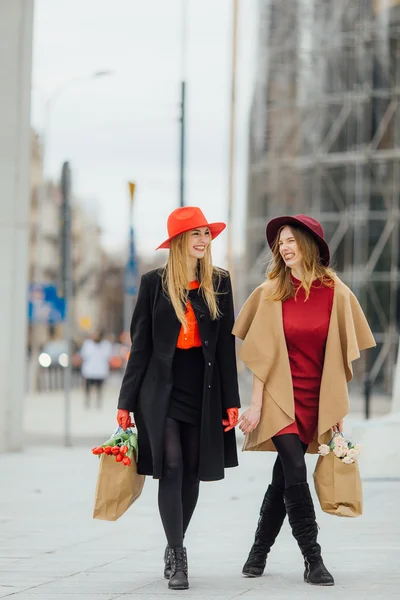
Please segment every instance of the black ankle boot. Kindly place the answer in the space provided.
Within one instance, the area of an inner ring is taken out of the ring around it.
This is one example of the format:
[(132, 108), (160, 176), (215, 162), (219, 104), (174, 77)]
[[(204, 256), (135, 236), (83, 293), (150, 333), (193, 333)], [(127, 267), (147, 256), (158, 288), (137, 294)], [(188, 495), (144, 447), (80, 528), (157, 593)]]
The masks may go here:
[(189, 589), (188, 574), (188, 569), (186, 548), (182, 547), (178, 547), (176, 548), (170, 548), (170, 556), (171, 572), (168, 584), (169, 589), (178, 590)]
[(263, 500), (260, 511), (260, 515), (255, 535), (255, 539), (246, 562), (242, 570), (242, 574), (248, 577), (261, 577), (265, 568), (267, 556), (279, 533), (286, 515), (286, 510), (283, 495), (283, 491), (271, 484), (268, 488)]
[(302, 483), (290, 487), (285, 490), (285, 501), (289, 522), (291, 526), (293, 535), (297, 541), (305, 560), (305, 564), (304, 581), (313, 585), (328, 586), (334, 585), (334, 580), (332, 576), (326, 568), (321, 557), (321, 548), (317, 541), (318, 527), (316, 521), (313, 503), (308, 484)]
[(168, 544), (166, 545), (164, 556), (164, 576), (165, 580), (170, 578), (171, 570), (171, 566), (169, 550), (170, 550)]

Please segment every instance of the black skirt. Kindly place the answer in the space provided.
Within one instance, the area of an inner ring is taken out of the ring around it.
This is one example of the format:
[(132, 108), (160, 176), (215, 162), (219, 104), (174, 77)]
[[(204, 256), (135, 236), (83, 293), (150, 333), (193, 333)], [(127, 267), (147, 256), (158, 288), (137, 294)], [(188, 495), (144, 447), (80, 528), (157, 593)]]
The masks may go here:
[(204, 359), (201, 346), (186, 350), (176, 349), (173, 361), (173, 388), (171, 393), (168, 417), (191, 424), (200, 426), (204, 380)]

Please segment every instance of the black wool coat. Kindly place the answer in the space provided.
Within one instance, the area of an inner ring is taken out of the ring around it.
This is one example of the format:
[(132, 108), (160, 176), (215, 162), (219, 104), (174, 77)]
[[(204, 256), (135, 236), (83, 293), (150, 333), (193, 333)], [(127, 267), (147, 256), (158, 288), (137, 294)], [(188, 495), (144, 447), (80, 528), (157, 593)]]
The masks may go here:
[[(117, 408), (133, 412), (138, 434), (139, 447), (138, 472), (158, 479), (162, 477), (164, 432), (173, 383), (172, 374), (173, 359), (181, 326), (171, 303), (162, 288), (162, 268), (143, 274), (131, 325), (131, 351), (122, 384)], [(223, 431), (222, 419), (227, 417), (226, 408), (240, 407), (234, 337), (231, 333), (234, 321), (233, 299), (229, 273), (223, 271), (217, 295), (221, 316), (217, 321), (211, 319), (207, 305), (200, 292), (191, 295), (191, 302), (199, 327), (205, 364), (200, 442), (199, 479), (205, 481), (221, 480), (224, 476), (224, 468), (238, 466), (235, 430)]]

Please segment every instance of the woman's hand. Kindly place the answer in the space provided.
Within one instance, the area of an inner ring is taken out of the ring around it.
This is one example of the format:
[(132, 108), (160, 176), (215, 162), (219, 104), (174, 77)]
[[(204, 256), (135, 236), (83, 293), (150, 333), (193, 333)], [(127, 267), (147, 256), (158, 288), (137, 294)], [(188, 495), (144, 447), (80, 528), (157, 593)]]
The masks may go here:
[(127, 428), (133, 427), (135, 426), (131, 419), (129, 411), (128, 411), (124, 409), (118, 409), (117, 416), (117, 421), (119, 425), (125, 432)]
[(253, 407), (255, 406), (251, 406), (240, 416), (238, 423), (241, 430), (245, 435), (251, 433), (258, 425), (260, 421), (261, 415), (261, 408)]
[(229, 431), (235, 427), (238, 423), (239, 412), (237, 407), (232, 407), (234, 408), (230, 408), (226, 409), (228, 419), (223, 419), (221, 423), (225, 426), (224, 431), (225, 432)]
[(337, 423), (337, 424), (333, 426), (333, 429), (334, 433), (342, 433), (343, 431), (343, 424), (344, 420), (342, 418), (342, 420)]

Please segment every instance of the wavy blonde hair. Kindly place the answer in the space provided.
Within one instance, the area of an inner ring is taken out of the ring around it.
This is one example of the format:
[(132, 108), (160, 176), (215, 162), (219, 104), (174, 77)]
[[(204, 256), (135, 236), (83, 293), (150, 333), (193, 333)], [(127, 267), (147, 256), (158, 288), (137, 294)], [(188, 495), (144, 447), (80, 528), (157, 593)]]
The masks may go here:
[[(333, 280), (335, 276), (335, 272), (330, 268), (325, 266), (321, 263), (319, 247), (313, 235), (309, 233), (305, 230), (291, 225), (284, 225), (279, 230), (272, 249), (273, 256), (266, 273), (267, 279), (276, 282), (276, 288), (269, 294), (268, 299), (278, 301), (284, 301), (296, 295), (301, 286), (305, 291), (306, 301), (309, 297), (313, 281), (318, 279), (322, 285), (329, 287), (334, 285)], [(292, 281), (290, 268), (287, 268), (279, 250), (280, 234), (285, 227), (289, 227), (292, 232), (297, 245), (303, 256), (303, 276), (300, 285), (296, 291)]]
[[(164, 292), (168, 295), (175, 311), (177, 318), (186, 331), (187, 327), (187, 322), (185, 314), (188, 297), (189, 288), (188, 257), (188, 242), (190, 231), (181, 234), (175, 237), (171, 240), (168, 260), (162, 275), (162, 280)], [(223, 271), (212, 264), (211, 247), (211, 242), (206, 249), (204, 258), (198, 260), (197, 271), (197, 275), (200, 285), (199, 289), (208, 307), (210, 314), (212, 320), (216, 320), (220, 315), (217, 299), (217, 292)]]

